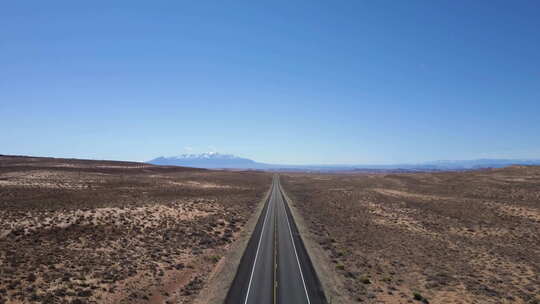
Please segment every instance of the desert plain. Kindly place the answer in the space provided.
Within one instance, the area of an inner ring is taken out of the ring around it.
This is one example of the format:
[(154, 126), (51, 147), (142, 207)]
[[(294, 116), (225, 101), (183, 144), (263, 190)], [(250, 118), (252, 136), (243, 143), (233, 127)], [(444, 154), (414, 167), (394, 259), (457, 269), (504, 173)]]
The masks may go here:
[(162, 167), (137, 163), (0, 156), (0, 303), (192, 303), (218, 263), (226, 263), (224, 256), (267, 191), (271, 181), (271, 175), (258, 172), (213, 171), (178, 167)]
[[(246, 231), (248, 221), (254, 219), (270, 186), (273, 173), (268, 172), (211, 170), (150, 165), (141, 163), (5, 156), (0, 156), (0, 304), (9, 303), (194, 303), (222, 263), (229, 263), (227, 256), (233, 245)], [(509, 168), (454, 172), (379, 173), (354, 172), (338, 173), (315, 173), (281, 172), (280, 177), (291, 206), (303, 227), (303, 237), (308, 247), (314, 248), (312, 260), (325, 266), (322, 281), (333, 285), (325, 284), (329, 303), (540, 303), (540, 166), (514, 166)]]
[(309, 238), (323, 249), (319, 260), (329, 264), (332, 271), (328, 276), (336, 275), (338, 299), (336, 303), (540, 303), (540, 167), (514, 166), (505, 168), (458, 172), (409, 173), (394, 174), (282, 174), (282, 182), (300, 216), (304, 219)]

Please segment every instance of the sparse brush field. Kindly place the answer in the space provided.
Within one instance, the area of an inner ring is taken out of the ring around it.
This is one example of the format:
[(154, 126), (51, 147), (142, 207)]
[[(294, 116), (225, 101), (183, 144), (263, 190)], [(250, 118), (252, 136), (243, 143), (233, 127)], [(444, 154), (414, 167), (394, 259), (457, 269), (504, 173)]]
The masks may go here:
[(190, 303), (203, 285), (216, 264), (223, 261), (222, 257), (252, 214), (271, 183), (271, 175), (254, 172), (213, 171), (175, 167), (161, 167), (136, 163), (16, 157), (0, 156), (0, 303)]
[[(0, 156), (0, 303), (191, 303), (218, 263), (226, 263), (223, 257), (257, 207), (272, 181), (268, 173), (219, 171), (145, 165), (135, 163)], [(504, 169), (463, 172), (396, 174), (282, 174), (282, 184), (309, 228), (311, 238), (316, 240), (324, 250), (324, 259), (339, 280), (349, 303), (540, 303), (540, 167), (512, 167)]]
[(396, 174), (288, 174), (282, 177), (282, 184), (306, 222), (312, 236), (324, 249), (325, 258), (342, 282), (350, 303), (540, 303), (540, 198), (540, 167), (510, 167), (503, 169), (462, 172)]

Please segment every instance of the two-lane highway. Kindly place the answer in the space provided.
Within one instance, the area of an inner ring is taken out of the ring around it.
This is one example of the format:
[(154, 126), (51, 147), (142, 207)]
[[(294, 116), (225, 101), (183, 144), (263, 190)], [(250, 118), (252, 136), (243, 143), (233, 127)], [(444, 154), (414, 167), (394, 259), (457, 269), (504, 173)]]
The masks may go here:
[(277, 174), (273, 179), (271, 193), (243, 256), (236, 275), (227, 297), (226, 303), (261, 304), (271, 303), (312, 304), (326, 303), (320, 284), (286, 202), (284, 201), (281, 186)]

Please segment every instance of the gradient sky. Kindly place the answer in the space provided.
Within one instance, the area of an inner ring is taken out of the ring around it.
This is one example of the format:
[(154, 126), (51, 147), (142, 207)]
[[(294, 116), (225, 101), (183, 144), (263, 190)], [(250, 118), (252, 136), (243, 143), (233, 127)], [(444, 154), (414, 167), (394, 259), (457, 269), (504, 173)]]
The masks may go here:
[(0, 5), (0, 153), (101, 159), (146, 160), (162, 155), (215, 151), (234, 154), (265, 162), (294, 164), (335, 163), (362, 164), (416, 162), (444, 159), (502, 158), (540, 158), (540, 1), (207, 1), (3, 1)]

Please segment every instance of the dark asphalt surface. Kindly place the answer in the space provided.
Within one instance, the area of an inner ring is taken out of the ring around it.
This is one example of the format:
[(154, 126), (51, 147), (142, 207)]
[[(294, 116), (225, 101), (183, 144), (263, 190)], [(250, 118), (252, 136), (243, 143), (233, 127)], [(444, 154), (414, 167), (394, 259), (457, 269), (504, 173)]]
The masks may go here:
[(273, 178), (271, 194), (259, 219), (242, 259), (237, 273), (227, 297), (226, 303), (260, 304), (273, 303), (285, 304), (289, 303), (294, 304), (318, 304), (327, 303), (320, 284), (288, 207), (284, 201), (278, 175)]

